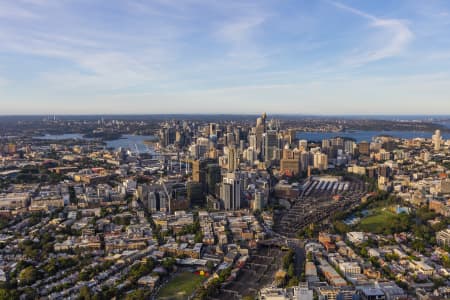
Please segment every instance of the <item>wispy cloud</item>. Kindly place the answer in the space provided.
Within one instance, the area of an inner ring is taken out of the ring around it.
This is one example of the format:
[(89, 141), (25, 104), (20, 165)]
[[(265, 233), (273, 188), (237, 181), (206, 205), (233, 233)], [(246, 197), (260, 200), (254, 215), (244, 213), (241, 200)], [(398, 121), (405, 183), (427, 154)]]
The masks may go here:
[(258, 12), (250, 14), (244, 14), (237, 17), (230, 18), (222, 22), (214, 34), (219, 43), (224, 44), (227, 50), (226, 53), (226, 60), (221, 62), (228, 64), (231, 68), (248, 69), (260, 68), (267, 64), (266, 60), (267, 54), (258, 44), (256, 36), (261, 32), (261, 28), (268, 18), (268, 15)]
[(11, 20), (12, 19), (35, 19), (39, 16), (32, 11), (31, 10), (14, 5), (10, 4), (13, 2), (0, 2), (0, 20), (3, 19)]
[(367, 19), (371, 27), (381, 30), (381, 37), (377, 38), (376, 42), (370, 45), (370, 49), (364, 50), (359, 50), (344, 61), (346, 63), (352, 65), (362, 65), (371, 62), (380, 60), (391, 57), (400, 55), (406, 48), (413, 39), (414, 35), (406, 21), (399, 19), (393, 19), (381, 18), (357, 9), (343, 4), (339, 2), (330, 1), (331, 4), (340, 9), (361, 17)]
[[(89, 88), (95, 91), (111, 91), (131, 87), (166, 78), (162, 66), (173, 59), (173, 47), (174, 27), (161, 25), (152, 27), (148, 30), (150, 39), (136, 34), (130, 35), (97, 29), (88, 32), (75, 26), (84, 22), (91, 22), (82, 16), (71, 16), (71, 23), (62, 30), (57, 27), (53, 27), (53, 21), (49, 18), (45, 27), (37, 26), (4, 26), (0, 30), (0, 52), (14, 53), (39, 59), (43, 57), (56, 61), (61, 61), (70, 66), (63, 68), (59, 67), (55, 68), (51, 65), (45, 70), (40, 71), (36, 79), (43, 85), (50, 85), (52, 89), (60, 90)], [(26, 2), (31, 1), (37, 6), (52, 4), (48, 1), (42, 0), (20, 0)], [(37, 18), (43, 18), (47, 16), (45, 11), (35, 10), (42, 14), (32, 13)], [(10, 5), (13, 11), (19, 11), (27, 5)], [(53, 9), (64, 10), (68, 8), (61, 6)], [(64, 15), (68, 11), (57, 11)]]

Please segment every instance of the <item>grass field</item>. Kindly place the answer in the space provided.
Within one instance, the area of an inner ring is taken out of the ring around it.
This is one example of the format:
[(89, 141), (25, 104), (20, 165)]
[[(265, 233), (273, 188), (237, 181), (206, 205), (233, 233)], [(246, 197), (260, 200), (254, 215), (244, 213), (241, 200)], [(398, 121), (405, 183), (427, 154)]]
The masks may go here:
[(379, 233), (383, 233), (386, 228), (390, 228), (393, 222), (397, 217), (397, 215), (387, 208), (379, 209), (372, 211), (370, 215), (364, 218), (362, 218), (360, 223), (357, 227), (362, 231), (366, 232)]
[(204, 278), (195, 274), (189, 272), (186, 272), (175, 275), (173, 279), (162, 288), (158, 294), (157, 299), (162, 299), (169, 300), (167, 299), (180, 300), (185, 299), (192, 294), (197, 287), (203, 282)]

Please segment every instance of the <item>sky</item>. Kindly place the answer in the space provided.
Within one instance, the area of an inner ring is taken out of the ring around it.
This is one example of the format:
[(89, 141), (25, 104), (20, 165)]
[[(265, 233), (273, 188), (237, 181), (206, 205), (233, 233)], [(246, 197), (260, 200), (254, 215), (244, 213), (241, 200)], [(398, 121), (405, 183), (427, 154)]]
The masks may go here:
[(450, 114), (450, 1), (426, 0), (367, 1), (301, 0), (255, 1), (231, 0), (0, 0), (0, 114), (82, 114), (245, 113), (310, 114)]

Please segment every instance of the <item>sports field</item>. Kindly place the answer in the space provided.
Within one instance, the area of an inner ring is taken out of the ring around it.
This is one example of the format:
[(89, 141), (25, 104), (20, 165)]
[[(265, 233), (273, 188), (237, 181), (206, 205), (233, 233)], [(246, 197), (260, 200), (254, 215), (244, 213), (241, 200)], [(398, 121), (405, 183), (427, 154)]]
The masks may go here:
[(180, 300), (185, 299), (192, 294), (197, 287), (202, 283), (205, 278), (196, 274), (188, 272), (184, 272), (174, 276), (174, 278), (162, 288), (158, 294), (157, 299), (163, 299), (167, 300), (169, 299)]

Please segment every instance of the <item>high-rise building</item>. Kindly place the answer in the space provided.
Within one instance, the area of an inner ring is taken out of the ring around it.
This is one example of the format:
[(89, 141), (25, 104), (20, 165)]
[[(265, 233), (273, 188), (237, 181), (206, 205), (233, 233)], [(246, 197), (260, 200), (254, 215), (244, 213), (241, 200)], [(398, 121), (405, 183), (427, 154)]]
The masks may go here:
[(209, 126), (209, 134), (210, 136), (217, 135), (218, 124), (214, 123), (210, 123)]
[(301, 170), (301, 166), (300, 161), (299, 159), (281, 159), (280, 162), (280, 169), (281, 173), (289, 175), (295, 175), (299, 174)]
[(251, 147), (249, 147), (245, 150), (244, 150), (246, 154), (245, 157), (246, 160), (251, 164), (253, 164), (258, 158), (257, 152), (256, 152), (255, 148)]
[(228, 165), (228, 170), (231, 172), (237, 169), (238, 169), (239, 163), (239, 159), (238, 154), (235, 147), (231, 147), (229, 148), (228, 149), (227, 161)]
[(257, 121), (255, 129), (256, 143), (256, 149), (258, 153), (264, 152), (263, 151), (263, 146), (262, 148), (263, 140), (263, 135), (266, 131), (267, 127), (266, 126), (266, 120), (267, 116), (264, 112), (261, 117), (257, 118)]
[(161, 146), (163, 147), (167, 147), (169, 145), (173, 145), (176, 140), (176, 129), (173, 127), (165, 127), (161, 129), (159, 133)]
[(310, 158), (310, 153), (306, 151), (302, 151), (300, 155), (300, 161), (301, 169), (302, 171), (306, 171), (308, 169)]
[(226, 210), (236, 210), (240, 209), (241, 203), (241, 186), (240, 175), (237, 171), (233, 173), (228, 173), (223, 179), (220, 190), (220, 197), (223, 202), (224, 208)]
[(274, 157), (274, 153), (276, 149), (279, 149), (279, 142), (278, 135), (277, 131), (273, 130), (270, 130), (263, 134), (263, 146), (264, 144), (263, 153), (264, 161), (269, 161), (273, 159)]
[(327, 149), (331, 148), (331, 141), (327, 139), (323, 139), (325, 140), (322, 140), (322, 149)]
[(198, 206), (202, 207), (205, 203), (205, 196), (203, 192), (204, 190), (202, 183), (192, 181), (187, 183), (187, 196), (189, 203), (193, 206)]
[(206, 160), (196, 160), (192, 162), (192, 177), (193, 181), (198, 183), (205, 184), (206, 182), (206, 175), (205, 170), (207, 162)]
[(307, 150), (308, 141), (303, 139), (304, 140), (299, 140), (299, 149), (300, 151), (304, 151)]
[(326, 170), (328, 167), (328, 157), (326, 154), (318, 152), (317, 151), (314, 155), (314, 168), (316, 168), (320, 170)]
[(434, 150), (436, 151), (439, 151), (441, 147), (441, 134), (440, 130), (436, 130), (434, 135), (432, 137), (432, 141), (434, 146)]
[(251, 135), (250, 134), (248, 138), (249, 146), (250, 147), (252, 147), (256, 152), (257, 148), (257, 142), (256, 135), (252, 134)]
[(355, 146), (356, 148), (355, 142), (351, 140), (345, 140), (344, 145), (344, 149), (345, 153), (353, 155), (355, 151)]
[(209, 164), (207, 167), (207, 175), (206, 179), (207, 187), (207, 192), (210, 194), (215, 195), (216, 193), (216, 186), (221, 180), (221, 169), (219, 165), (217, 164)]
[(363, 141), (358, 144), (358, 150), (361, 155), (370, 155), (370, 143), (365, 141)]
[(253, 206), (253, 210), (259, 210), (263, 209), (266, 205), (266, 196), (264, 192), (260, 190), (259, 190), (255, 191)]

